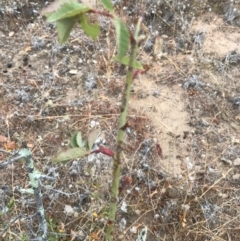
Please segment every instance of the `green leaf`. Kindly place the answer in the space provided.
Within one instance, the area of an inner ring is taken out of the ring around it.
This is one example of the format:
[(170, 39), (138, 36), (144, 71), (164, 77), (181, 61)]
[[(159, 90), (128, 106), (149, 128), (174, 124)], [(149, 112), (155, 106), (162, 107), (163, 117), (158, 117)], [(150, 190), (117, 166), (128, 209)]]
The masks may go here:
[[(118, 56), (115, 56), (113, 59), (118, 62), (124, 65), (129, 66), (129, 61), (130, 57), (129, 56), (125, 56), (121, 59), (120, 60)], [(133, 63), (133, 66), (131, 66), (135, 69), (139, 69), (142, 70), (144, 69), (142, 65), (139, 61), (135, 60)]]
[(126, 55), (129, 45), (130, 40), (129, 31), (126, 25), (121, 19), (117, 18), (115, 20), (115, 24), (117, 41), (117, 45), (118, 57), (120, 60)]
[(78, 147), (79, 147), (83, 148), (84, 146), (83, 140), (82, 137), (81, 132), (78, 132), (76, 136), (76, 140)]
[(89, 150), (91, 150), (94, 144), (101, 132), (101, 131), (100, 127), (99, 129), (95, 129), (89, 133), (88, 140), (88, 146)]
[(75, 132), (71, 137), (69, 145), (70, 148), (79, 147), (77, 142), (76, 137), (78, 133), (79, 132)]
[(113, 6), (111, 0), (100, 0), (102, 4), (108, 11), (112, 12), (113, 10)]
[(76, 4), (77, 0), (55, 0), (55, 1), (51, 3), (46, 7), (42, 10), (41, 14), (47, 17), (49, 16), (57, 10), (65, 3), (74, 2), (75, 2)]
[(53, 163), (63, 162), (68, 161), (72, 159), (73, 159), (86, 156), (89, 152), (86, 150), (82, 148), (80, 148), (74, 147), (76, 148), (71, 148), (58, 154), (53, 160)]
[(8, 204), (7, 205), (7, 206), (11, 211), (14, 206), (14, 197), (11, 197), (11, 198)]
[(58, 36), (60, 44), (62, 44), (68, 40), (70, 33), (74, 26), (77, 21), (76, 17), (71, 17), (73, 18), (68, 18), (60, 20), (58, 20), (56, 24), (57, 24)]
[(79, 147), (82, 148), (84, 147), (84, 143), (83, 141), (81, 132), (76, 132), (72, 135), (69, 145), (70, 149), (71, 148)]
[(100, 27), (99, 25), (95, 23), (96, 24), (91, 24), (89, 23), (89, 19), (87, 15), (86, 14), (82, 14), (80, 18), (79, 23), (81, 26), (83, 30), (86, 34), (87, 35), (93, 39), (96, 40), (98, 36), (100, 33)]
[(88, 7), (81, 4), (77, 2), (67, 2), (62, 5), (56, 10), (51, 14), (49, 15), (48, 13), (47, 21), (50, 22), (54, 22), (59, 20), (73, 17), (78, 16), (81, 14), (88, 12), (88, 11), (92, 9)]

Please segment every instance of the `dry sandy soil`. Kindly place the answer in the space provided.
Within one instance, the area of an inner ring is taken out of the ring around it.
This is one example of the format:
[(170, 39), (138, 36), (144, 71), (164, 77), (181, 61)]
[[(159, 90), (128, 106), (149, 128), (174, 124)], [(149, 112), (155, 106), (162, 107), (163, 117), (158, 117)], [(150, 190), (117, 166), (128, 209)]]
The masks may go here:
[[(115, 1), (116, 12), (125, 18), (131, 29), (141, 9), (141, 5), (145, 4), (146, 15), (142, 33), (146, 38), (139, 50), (138, 57), (148, 71), (136, 79), (132, 90), (121, 179), (131, 178), (131, 183), (121, 191), (120, 196), (114, 240), (136, 240), (141, 229), (146, 226), (148, 230), (147, 241), (165, 240), (204, 241), (208, 240), (231, 241), (239, 240), (240, 232), (240, 56), (240, 4), (236, 1), (214, 1), (210, 4), (205, 1), (149, 1), (132, 1)], [(72, 134), (79, 129), (85, 138), (92, 129), (100, 127), (102, 132), (98, 142), (114, 150), (117, 129), (119, 109), (126, 70), (111, 60), (115, 53), (114, 29), (110, 21), (103, 17), (98, 17), (103, 32), (96, 42), (86, 37), (79, 28), (75, 28), (68, 42), (61, 47), (58, 43), (56, 30), (54, 25), (47, 24), (39, 14), (45, 3), (41, 1), (23, 3), (7, 0), (0, 4), (0, 149), (0, 163), (9, 158), (5, 151), (13, 152), (21, 148), (21, 142), (25, 141), (32, 152), (37, 170), (47, 175), (54, 177), (55, 181), (42, 180), (43, 201), (49, 226), (49, 240), (104, 240), (104, 232), (110, 195), (112, 159), (101, 154), (93, 154), (87, 158), (74, 160), (66, 164), (52, 164), (51, 159), (61, 150), (67, 147)], [(33, 196), (15, 192), (16, 185), (26, 189), (29, 185), (27, 171), (24, 162), (19, 161), (0, 170), (0, 240), (32, 240), (38, 229), (38, 222), (35, 215), (35, 201)], [(99, 8), (99, 3), (85, 0), (86, 4)]]

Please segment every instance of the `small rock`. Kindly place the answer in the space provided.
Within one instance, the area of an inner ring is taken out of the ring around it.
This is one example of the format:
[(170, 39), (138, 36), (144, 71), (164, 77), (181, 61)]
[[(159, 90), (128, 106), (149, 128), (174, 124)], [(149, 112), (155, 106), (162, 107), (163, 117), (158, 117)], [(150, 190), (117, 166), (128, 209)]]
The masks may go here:
[(154, 91), (152, 95), (157, 98), (159, 97), (160, 93), (159, 91)]
[(183, 85), (184, 89), (187, 89), (191, 87), (194, 88), (198, 88), (202, 86), (202, 83), (200, 81), (198, 76), (194, 75), (191, 76), (191, 77), (187, 79), (187, 80)]
[(99, 126), (99, 122), (92, 120), (90, 123), (90, 127), (93, 128), (96, 126)]
[(226, 199), (228, 196), (228, 195), (223, 193), (219, 193), (219, 197), (224, 198), (222, 199)]
[(134, 226), (130, 228), (130, 232), (133, 233), (137, 233), (137, 228), (138, 227)]
[(69, 205), (65, 205), (64, 212), (66, 215), (71, 216), (75, 213), (74, 212), (73, 208)]
[(224, 157), (222, 157), (221, 160), (223, 162), (226, 164), (230, 165), (231, 167), (232, 165), (232, 161), (228, 159), (227, 159)]
[(237, 138), (233, 136), (231, 139), (232, 144), (239, 144), (240, 142), (240, 140), (239, 139), (235, 139)]
[(240, 166), (240, 158), (236, 158), (233, 162), (233, 165), (236, 166)]
[(127, 206), (126, 202), (122, 202), (121, 209), (120, 207), (121, 211), (122, 211), (126, 213), (127, 213)]
[(240, 97), (234, 97), (233, 100), (233, 104), (234, 106), (239, 108), (240, 106)]
[(120, 221), (119, 225), (121, 230), (127, 229), (126, 228), (126, 226), (127, 222), (125, 218), (122, 218)]
[(78, 71), (74, 69), (73, 69), (69, 71), (70, 74), (75, 75), (79, 72)]
[(11, 37), (15, 34), (12, 30), (10, 33), (9, 31), (9, 37)]
[(135, 210), (135, 212), (139, 217), (141, 213), (141, 211), (139, 210)]
[(240, 174), (235, 174), (235, 176), (234, 174), (232, 178), (235, 180), (240, 178)]

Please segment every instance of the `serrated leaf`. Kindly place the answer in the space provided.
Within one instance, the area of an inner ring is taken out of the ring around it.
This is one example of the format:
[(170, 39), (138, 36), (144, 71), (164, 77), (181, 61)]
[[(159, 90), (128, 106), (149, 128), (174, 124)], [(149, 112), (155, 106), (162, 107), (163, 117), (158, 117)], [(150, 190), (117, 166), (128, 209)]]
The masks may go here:
[(47, 7), (43, 8), (42, 12), (40, 13), (43, 15), (47, 17), (51, 15), (51, 14), (57, 10), (58, 10), (64, 3), (75, 2), (76, 4), (77, 0), (55, 0), (54, 2), (50, 3)]
[(81, 132), (77, 132), (76, 139), (76, 140), (78, 147), (79, 147), (83, 148), (84, 146), (84, 142), (83, 141)]
[(116, 35), (117, 39), (116, 38), (117, 44), (118, 58), (121, 59), (126, 55), (129, 45), (130, 40), (129, 39), (129, 31), (126, 25), (121, 19), (117, 18), (115, 20)]
[(113, 12), (113, 6), (111, 0), (100, 0), (102, 4), (105, 8), (106, 9), (111, 12), (112, 10)]
[(100, 33), (100, 27), (99, 25), (95, 23), (96, 24), (91, 24), (89, 23), (89, 19), (87, 15), (86, 14), (82, 14), (80, 18), (79, 23), (81, 26), (83, 30), (86, 34), (87, 35), (93, 39), (96, 40), (98, 36)]
[(78, 16), (81, 14), (88, 12), (88, 11), (92, 9), (88, 7), (81, 4), (77, 2), (69, 2), (62, 4), (59, 8), (47, 17), (47, 22), (54, 22), (59, 20), (73, 17)]
[(62, 44), (68, 40), (70, 33), (74, 26), (77, 21), (76, 17), (71, 17), (73, 18), (69, 18), (58, 20), (56, 24), (57, 25), (58, 35), (59, 40), (60, 44)]
[[(125, 56), (121, 59), (120, 60), (118, 56), (115, 56), (113, 59), (118, 62), (124, 65), (129, 66), (129, 61), (130, 57), (129, 56)], [(132, 65), (133, 68), (142, 70), (144, 69), (142, 65), (139, 61), (135, 60), (133, 63), (133, 67)]]
[(53, 163), (63, 162), (68, 161), (72, 159), (78, 158), (86, 156), (89, 152), (82, 148), (80, 148), (74, 147), (76, 148), (71, 148), (58, 154), (53, 160)]
[(88, 140), (88, 146), (89, 150), (91, 150), (94, 144), (101, 132), (101, 131), (100, 127), (99, 129), (95, 129), (89, 133)]

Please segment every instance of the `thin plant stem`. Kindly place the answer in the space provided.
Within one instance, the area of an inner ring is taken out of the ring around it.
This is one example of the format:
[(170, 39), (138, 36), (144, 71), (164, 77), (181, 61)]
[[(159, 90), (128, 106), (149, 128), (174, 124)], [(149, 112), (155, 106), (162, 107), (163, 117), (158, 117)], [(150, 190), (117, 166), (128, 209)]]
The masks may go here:
[(112, 178), (113, 176), (111, 191), (111, 199), (109, 209), (108, 222), (106, 236), (106, 241), (113, 241), (113, 233), (115, 222), (116, 213), (118, 201), (119, 187), (120, 178), (121, 170), (121, 166), (122, 152), (124, 148), (124, 142), (125, 130), (127, 125), (127, 121), (128, 103), (130, 98), (130, 94), (132, 86), (134, 69), (133, 65), (136, 58), (138, 47), (138, 39), (141, 23), (143, 18), (141, 16), (138, 21), (133, 39), (131, 39), (131, 47), (129, 63), (128, 71), (127, 72), (125, 85), (121, 105), (121, 112), (119, 118), (118, 132), (117, 139), (116, 147), (114, 155)]

